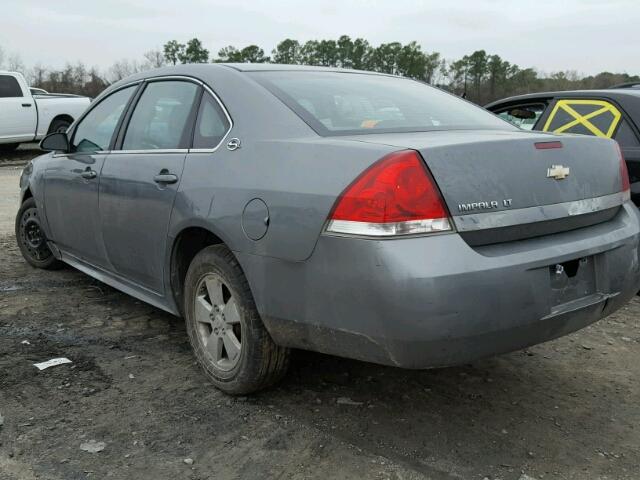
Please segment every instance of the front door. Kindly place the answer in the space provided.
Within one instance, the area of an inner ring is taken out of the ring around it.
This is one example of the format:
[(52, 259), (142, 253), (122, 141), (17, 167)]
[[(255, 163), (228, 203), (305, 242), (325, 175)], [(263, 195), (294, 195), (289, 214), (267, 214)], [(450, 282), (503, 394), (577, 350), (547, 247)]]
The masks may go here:
[(0, 74), (0, 140), (8, 141), (10, 140), (18, 142), (34, 140), (37, 121), (37, 112), (35, 102), (28, 90), (24, 93), (16, 77), (12, 75)]
[(127, 123), (120, 150), (109, 155), (104, 164), (100, 184), (100, 203), (99, 208), (102, 237), (110, 268), (115, 274), (159, 294), (164, 294), (163, 281), (167, 234), (174, 201), (191, 139), (196, 104), (200, 94), (200, 87), (193, 82), (177, 80), (161, 80), (148, 82)]
[(71, 133), (71, 154), (55, 154), (48, 165), (45, 177), (45, 213), (49, 229), (49, 236), (62, 251), (95, 266), (104, 266), (105, 254), (101, 241), (98, 208), (98, 195), (101, 172), (115, 129), (124, 110), (136, 87), (132, 86), (113, 93), (94, 106)]

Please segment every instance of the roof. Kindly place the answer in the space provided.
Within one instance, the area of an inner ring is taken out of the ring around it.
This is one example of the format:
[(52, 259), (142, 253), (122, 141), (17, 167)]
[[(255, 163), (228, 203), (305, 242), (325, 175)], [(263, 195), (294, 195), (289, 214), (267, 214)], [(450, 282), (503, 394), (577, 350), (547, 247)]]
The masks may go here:
[(627, 96), (640, 97), (640, 89), (632, 88), (610, 88), (608, 89), (586, 90), (554, 91), (552, 92), (542, 92), (526, 94), (509, 97), (495, 101), (485, 105), (485, 108), (490, 108), (499, 104), (503, 104), (525, 100), (531, 100), (533, 101), (545, 98), (549, 98), (558, 96), (562, 96), (570, 98), (575, 97), (608, 97)]
[(353, 73), (360, 73), (376, 75), (387, 75), (376, 72), (333, 67), (301, 65), (283, 64), (261, 63), (222, 63), (219, 65), (224, 65), (235, 69), (239, 71), (247, 72), (252, 71), (315, 71)]

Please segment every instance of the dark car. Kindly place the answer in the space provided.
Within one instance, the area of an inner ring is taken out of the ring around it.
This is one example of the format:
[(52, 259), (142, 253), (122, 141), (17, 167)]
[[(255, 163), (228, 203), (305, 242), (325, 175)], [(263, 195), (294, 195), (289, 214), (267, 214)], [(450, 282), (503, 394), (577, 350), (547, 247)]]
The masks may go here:
[(630, 178), (632, 199), (636, 205), (640, 204), (640, 83), (632, 83), (601, 90), (566, 91), (539, 93), (516, 96), (492, 102), (485, 107), (502, 118), (524, 129), (567, 134), (582, 134), (614, 139), (619, 143), (626, 161)]
[(638, 255), (640, 212), (630, 203), (627, 170), (616, 144), (609, 139), (525, 132), (472, 104), (419, 82), (387, 75), (311, 67), (218, 64), (169, 67), (124, 79), (104, 92), (68, 131), (46, 137), (41, 146), (53, 152), (31, 161), (21, 176), (21, 205), (15, 230), (22, 254), (35, 267), (54, 268), (65, 262), (131, 295), (186, 319), (186, 327), (197, 358), (218, 387), (233, 394), (251, 392), (275, 382), (286, 371), (291, 346), (407, 368), (424, 368), (456, 364), (550, 340), (589, 325), (624, 305), (640, 286)]

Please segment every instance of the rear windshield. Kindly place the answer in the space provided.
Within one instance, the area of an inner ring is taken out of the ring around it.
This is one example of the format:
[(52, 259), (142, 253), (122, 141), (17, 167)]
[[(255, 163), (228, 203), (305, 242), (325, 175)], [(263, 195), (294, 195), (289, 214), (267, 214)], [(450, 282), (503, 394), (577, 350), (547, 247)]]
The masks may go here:
[(275, 95), (293, 110), (320, 135), (341, 135), (367, 133), (402, 132), (459, 129), (494, 129), (509, 130), (515, 128), (481, 108), (454, 96), (420, 82), (398, 77), (341, 72), (287, 71), (267, 71), (263, 72), (250, 72), (251, 76)]

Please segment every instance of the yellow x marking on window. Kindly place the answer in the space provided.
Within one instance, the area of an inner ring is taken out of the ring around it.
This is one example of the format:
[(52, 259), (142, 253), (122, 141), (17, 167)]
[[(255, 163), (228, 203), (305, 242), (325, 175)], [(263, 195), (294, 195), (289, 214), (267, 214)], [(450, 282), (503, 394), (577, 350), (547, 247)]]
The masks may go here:
[[(563, 133), (575, 126), (582, 125), (594, 135), (601, 137), (611, 138), (615, 132), (617, 126), (622, 116), (621, 112), (613, 105), (607, 101), (597, 100), (558, 100), (545, 124), (543, 131), (548, 131), (557, 113), (562, 110), (571, 116), (573, 120), (554, 129), (552, 133)], [(590, 120), (607, 112), (611, 113), (613, 119), (605, 132), (593, 124)], [(577, 112), (571, 105), (587, 105), (601, 108), (584, 115)]]

